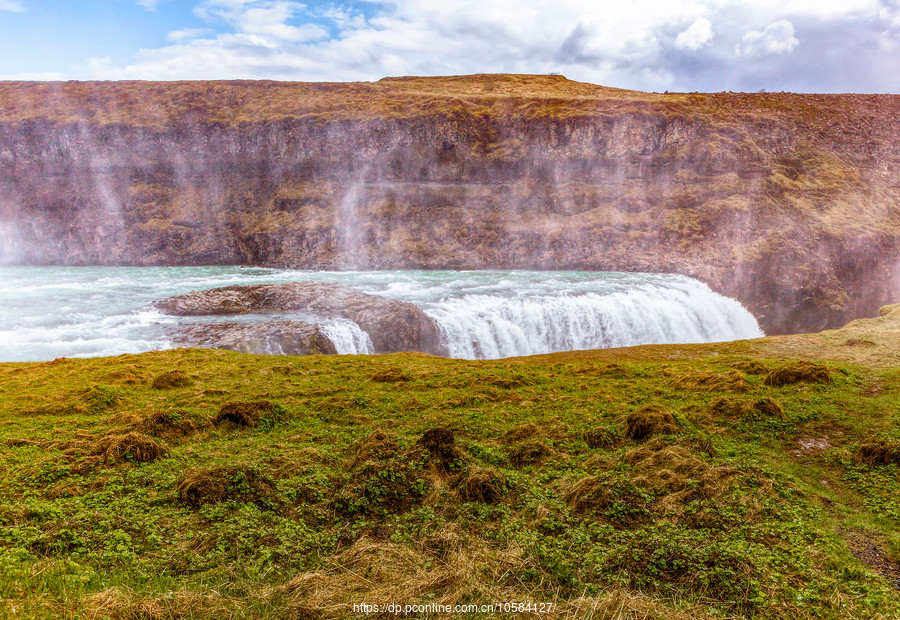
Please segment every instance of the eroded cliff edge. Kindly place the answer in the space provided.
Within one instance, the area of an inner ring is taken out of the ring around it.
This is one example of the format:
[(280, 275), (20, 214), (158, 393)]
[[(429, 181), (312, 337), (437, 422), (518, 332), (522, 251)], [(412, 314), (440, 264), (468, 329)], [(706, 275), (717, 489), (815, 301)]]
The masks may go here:
[(646, 94), (571, 82), (559, 76), (466, 76), (454, 78), (395, 78), (375, 83), (319, 84), (272, 82), (222, 82), (0, 83), (0, 262), (20, 264), (257, 264), (311, 268), (518, 268), (664, 271), (688, 274), (745, 303), (768, 333), (818, 330), (871, 314), (900, 293), (900, 96), (761, 94)]

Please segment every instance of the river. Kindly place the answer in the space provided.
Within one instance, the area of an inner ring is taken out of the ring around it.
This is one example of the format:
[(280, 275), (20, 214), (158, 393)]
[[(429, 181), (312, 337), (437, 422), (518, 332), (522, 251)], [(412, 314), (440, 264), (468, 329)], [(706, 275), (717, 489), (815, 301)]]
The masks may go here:
[[(170, 336), (177, 323), (223, 321), (214, 317), (190, 318), (166, 316), (152, 306), (152, 302), (175, 294), (235, 284), (257, 284), (302, 281), (335, 282), (352, 286), (362, 292), (416, 304), (435, 321), (451, 356), (470, 359), (497, 358), (570, 350), (668, 343), (716, 342), (763, 336), (755, 318), (737, 301), (718, 295), (703, 283), (680, 275), (631, 273), (539, 271), (365, 271), (329, 272), (247, 267), (211, 266), (201, 267), (0, 267), (0, 361), (40, 361), (63, 357), (109, 356), (175, 347)], [(369, 336), (351, 321), (327, 319), (294, 313), (238, 316), (245, 321), (287, 318), (319, 322), (341, 354), (371, 353)]]

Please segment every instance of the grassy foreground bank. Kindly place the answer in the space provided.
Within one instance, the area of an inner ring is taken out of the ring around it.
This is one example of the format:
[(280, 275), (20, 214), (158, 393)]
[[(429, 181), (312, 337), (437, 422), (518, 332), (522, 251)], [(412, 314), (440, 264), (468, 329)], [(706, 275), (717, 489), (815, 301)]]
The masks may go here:
[[(111, 358), (0, 365), (0, 615), (12, 617), (132, 618), (327, 618), (396, 616), (392, 613), (354, 613), (353, 605), (552, 603), (542, 618), (887, 618), (900, 616), (900, 533), (900, 365), (878, 363), (877, 348), (890, 351), (893, 324), (885, 318), (854, 324), (853, 338), (823, 335), (844, 361), (792, 362), (814, 350), (776, 339), (715, 345), (652, 347), (473, 362), (410, 354), (370, 357), (263, 357), (211, 350), (179, 350)], [(510, 611), (489, 617), (540, 617), (536, 613)]]

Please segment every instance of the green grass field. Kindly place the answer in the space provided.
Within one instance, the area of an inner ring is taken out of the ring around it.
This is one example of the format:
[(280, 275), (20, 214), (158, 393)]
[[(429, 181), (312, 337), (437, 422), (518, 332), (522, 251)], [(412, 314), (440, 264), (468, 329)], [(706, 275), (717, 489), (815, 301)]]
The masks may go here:
[[(495, 612), (490, 617), (603, 618), (900, 618), (900, 570), (893, 560), (900, 552), (900, 366), (858, 365), (849, 361), (790, 362), (782, 340), (767, 339), (750, 343), (636, 348), (495, 361), (461, 361), (411, 354), (364, 357), (260, 357), (221, 351), (184, 349), (110, 358), (0, 365), (0, 615), (16, 618), (307, 618), (396, 617), (394, 612), (354, 613), (353, 605), (539, 603), (553, 607), (545, 613)], [(487, 617), (477, 611), (456, 617)]]

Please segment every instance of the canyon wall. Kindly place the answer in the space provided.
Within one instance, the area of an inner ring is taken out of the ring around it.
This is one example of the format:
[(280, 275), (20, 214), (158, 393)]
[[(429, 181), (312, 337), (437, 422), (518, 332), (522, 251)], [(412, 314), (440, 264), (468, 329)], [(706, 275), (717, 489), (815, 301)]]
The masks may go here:
[(140, 265), (249, 264), (321, 269), (436, 268), (519, 268), (675, 272), (693, 276), (746, 304), (769, 334), (836, 327), (900, 297), (900, 97), (887, 95), (709, 94), (649, 94), (571, 82), (560, 76), (495, 76), (393, 78), (374, 83), (196, 82), (0, 83), (0, 264)]

